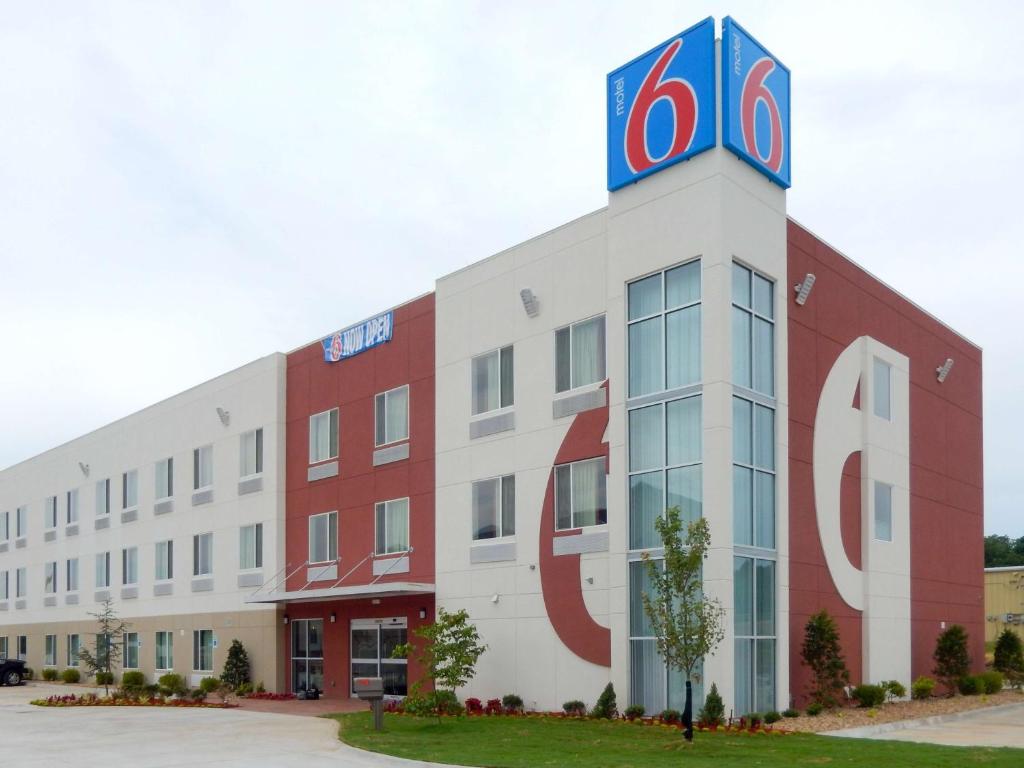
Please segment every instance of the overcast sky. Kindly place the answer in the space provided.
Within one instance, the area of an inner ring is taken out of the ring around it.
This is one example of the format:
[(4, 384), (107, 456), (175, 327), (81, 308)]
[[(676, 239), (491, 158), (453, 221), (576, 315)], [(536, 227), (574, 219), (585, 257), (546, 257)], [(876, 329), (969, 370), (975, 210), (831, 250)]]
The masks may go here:
[(432, 289), (434, 278), (605, 205), (605, 73), (706, 16), (732, 14), (793, 70), (792, 216), (985, 349), (986, 531), (1024, 535), (1019, 436), (1024, 425), (1022, 333), (1011, 320), (1022, 301), (1020, 172), (1024, 169), (1024, 64), (1013, 35), (1024, 23), (1024, 3), (620, 2), (186, 2), (106, 4), (0, 0), (0, 467), (7, 466), (272, 351), (286, 351), (383, 308)]

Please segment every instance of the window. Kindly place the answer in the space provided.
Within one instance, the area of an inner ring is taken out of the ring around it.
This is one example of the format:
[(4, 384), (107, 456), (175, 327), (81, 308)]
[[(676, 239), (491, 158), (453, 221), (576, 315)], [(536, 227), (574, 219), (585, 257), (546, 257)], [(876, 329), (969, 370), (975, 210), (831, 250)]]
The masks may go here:
[(473, 483), (472, 490), (472, 514), (473, 540), (482, 540), (515, 535), (515, 475), (508, 475), (503, 477), (484, 480)]
[(599, 316), (555, 331), (555, 358), (556, 392), (562, 392), (604, 380), (606, 364), (605, 355), (605, 316)]
[(555, 466), (555, 492), (556, 530), (562, 530), (607, 524), (607, 516), (605, 462), (604, 457)]
[(122, 508), (126, 510), (137, 507), (138, 503), (138, 475), (137, 470), (131, 470), (122, 474)]
[(733, 397), (733, 478), (734, 544), (775, 549), (775, 411), (771, 408), (740, 397)]
[(262, 568), (263, 532), (262, 523), (240, 527), (240, 569), (246, 570)]
[(154, 576), (157, 581), (165, 581), (173, 579), (173, 540), (167, 540), (165, 541), (157, 542), (155, 546), (155, 572)]
[(27, 594), (27, 572), (26, 567), (19, 567), (16, 571), (16, 598), (24, 598)]
[(19, 635), (17, 638), (17, 658), (21, 660), (27, 660), (28, 653), (27, 648), (27, 635)]
[(54, 634), (47, 634), (44, 638), (44, 666), (56, 666), (57, 662), (57, 636)]
[(55, 561), (45, 563), (44, 568), (44, 594), (56, 594), (58, 583), (58, 563)]
[(155, 633), (155, 665), (157, 670), (164, 671), (173, 670), (173, 633), (169, 631), (159, 631)]
[(96, 575), (95, 584), (97, 589), (110, 587), (110, 552), (96, 554)]
[(732, 291), (733, 307), (733, 379), (735, 384), (769, 396), (774, 397), (774, 283), (755, 272), (734, 262)]
[(57, 507), (57, 496), (50, 496), (45, 499), (44, 515), (45, 529), (51, 530), (57, 527), (58, 512)]
[(337, 511), (309, 516), (309, 563), (315, 563), (334, 562), (337, 558)]
[(213, 630), (209, 629), (193, 630), (193, 671), (200, 672), (211, 672), (213, 669)]
[(68, 526), (79, 522), (79, 494), (78, 489), (73, 489), (66, 492), (66, 522)]
[(0, 515), (0, 541), (5, 541), (9, 540), (10, 532), (10, 512), (2, 512)]
[(193, 458), (194, 479), (193, 490), (199, 490), (208, 488), (213, 486), (213, 445), (209, 445), (194, 449)]
[(138, 669), (139, 665), (139, 638), (137, 632), (126, 632), (123, 636), (123, 669)]
[(9, 599), (9, 572), (5, 570), (0, 572), (0, 601), (5, 601)]
[(628, 397), (635, 397), (700, 382), (701, 376), (701, 261), (696, 260), (630, 283), (628, 287)]
[(96, 516), (99, 517), (110, 514), (110, 479), (97, 481), (96, 488)]
[(476, 415), (511, 406), (514, 402), (514, 383), (513, 346), (507, 346), (472, 359), (472, 413)]
[(263, 428), (258, 428), (244, 433), (240, 437), (240, 477), (249, 477), (263, 473)]
[(380, 555), (404, 552), (409, 550), (409, 498), (376, 503), (375, 548), (375, 554)]
[(131, 547), (122, 549), (122, 585), (136, 585), (138, 582), (138, 547)]
[(79, 558), (71, 558), (66, 561), (66, 592), (77, 592), (79, 588)]
[(79, 634), (69, 634), (67, 637), (67, 655), (66, 666), (71, 667), (79, 667), (79, 656), (81, 648)]
[(8, 658), (9, 651), (8, 644), (8, 636), (0, 636), (0, 661)]
[(375, 395), (375, 445), (379, 446), (408, 439), (409, 435), (409, 389), (407, 385)]
[(775, 561), (736, 556), (734, 560), (734, 608), (736, 711), (737, 715), (775, 710), (775, 655), (776, 639), (775, 616)]
[(172, 497), (174, 493), (173, 484), (173, 458), (170, 457), (156, 462), (155, 477), (155, 496), (156, 500), (164, 500)]
[(213, 532), (208, 532), (193, 536), (193, 576), (205, 576), (212, 575), (212, 563), (213, 551), (212, 547), (213, 537)]
[(27, 536), (28, 522), (28, 506), (21, 506), (16, 509), (16, 538), (22, 538)]
[(873, 362), (873, 409), (876, 416), (888, 420), (892, 420), (892, 377), (890, 365), (876, 358)]
[(310, 464), (314, 464), (332, 459), (336, 459), (338, 455), (339, 429), (339, 412), (336, 408), (310, 416), (309, 443)]
[(874, 486), (874, 515), (875, 539), (889, 542), (893, 541), (892, 530), (892, 486), (887, 484), (875, 481)]

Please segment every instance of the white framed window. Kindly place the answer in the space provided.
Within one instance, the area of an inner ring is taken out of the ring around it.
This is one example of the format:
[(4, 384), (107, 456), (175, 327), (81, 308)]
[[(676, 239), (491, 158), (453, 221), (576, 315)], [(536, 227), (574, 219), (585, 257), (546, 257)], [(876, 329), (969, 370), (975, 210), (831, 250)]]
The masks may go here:
[(139, 637), (137, 632), (127, 632), (123, 634), (123, 669), (139, 669)]
[(137, 507), (138, 503), (138, 474), (137, 470), (130, 470), (122, 474), (122, 509), (127, 510)]
[(514, 402), (514, 365), (513, 346), (511, 345), (472, 358), (472, 414), (477, 415), (512, 406)]
[(22, 538), (27, 536), (28, 528), (28, 506), (21, 506), (16, 509), (16, 538)]
[(875, 415), (888, 421), (892, 421), (892, 370), (890, 365), (874, 357), (873, 364), (873, 410)]
[(244, 433), (240, 437), (240, 477), (244, 478), (261, 474), (263, 470), (263, 428), (258, 428)]
[(26, 567), (19, 567), (16, 571), (16, 598), (23, 598), (27, 596), (27, 571)]
[(380, 446), (409, 439), (409, 388), (407, 384), (375, 395), (375, 446)]
[(109, 515), (111, 509), (110, 498), (110, 478), (96, 482), (96, 516), (99, 517)]
[(263, 523), (259, 523), (251, 525), (240, 527), (240, 570), (250, 570), (262, 568), (263, 540)]
[(155, 572), (154, 576), (157, 581), (167, 581), (173, 579), (173, 540), (166, 540), (155, 543)]
[(73, 489), (66, 492), (66, 524), (71, 525), (79, 522), (79, 493), (78, 489)]
[(198, 534), (193, 537), (193, 576), (207, 576), (212, 575), (213, 545), (213, 532)]
[(79, 559), (77, 558), (71, 558), (66, 561), (66, 592), (77, 592), (79, 588)]
[(130, 547), (122, 549), (122, 585), (136, 585), (138, 582), (138, 547)]
[(309, 463), (314, 464), (338, 458), (339, 452), (339, 409), (335, 408), (311, 416), (309, 426)]
[(309, 563), (315, 563), (334, 562), (337, 558), (337, 512), (329, 512), (309, 516)]
[(193, 490), (200, 490), (212, 487), (213, 483), (213, 445), (208, 445), (194, 449), (193, 456), (193, 468), (194, 472), (193, 477), (194, 481), (193, 486)]
[(44, 666), (53, 667), (57, 665), (57, 636), (54, 634), (46, 634), (44, 640)]
[(760, 274), (737, 263), (733, 263), (732, 272), (733, 380), (735, 384), (771, 397), (775, 397), (775, 352), (774, 283)]
[(67, 653), (66, 666), (74, 668), (79, 667), (79, 656), (81, 648), (79, 634), (69, 634), (67, 637)]
[(44, 564), (44, 594), (56, 594), (58, 587), (58, 564), (55, 560)]
[(472, 538), (476, 541), (512, 536), (515, 534), (515, 475), (511, 475), (474, 482), (472, 486)]
[(605, 317), (602, 315), (555, 330), (555, 377), (557, 394), (580, 387), (602, 381), (606, 378)]
[(155, 668), (162, 672), (173, 670), (173, 632), (167, 631), (159, 631), (155, 633)]
[(875, 481), (874, 486), (874, 527), (875, 533), (874, 538), (881, 541), (891, 542), (893, 538), (892, 525), (892, 485)]
[(607, 524), (607, 513), (605, 459), (601, 457), (555, 466), (555, 494), (556, 530), (565, 530)]
[(57, 495), (46, 497), (44, 507), (44, 526), (46, 530), (51, 530), (57, 527), (58, 514), (57, 499)]
[(96, 588), (109, 588), (111, 583), (110, 552), (103, 552), (96, 555), (95, 561), (96, 565), (95, 576), (95, 584)]
[(9, 653), (8, 640), (8, 636), (0, 636), (0, 659), (7, 659)]
[(198, 672), (213, 672), (213, 667), (214, 635), (212, 629), (193, 630), (193, 671)]
[(17, 658), (21, 660), (27, 660), (28, 653), (27, 648), (27, 635), (19, 635), (16, 640), (17, 648), (16, 647), (17, 654)]
[(6, 569), (0, 572), (0, 601), (5, 601), (9, 599), (9, 573)]
[(0, 541), (8, 541), (10, 537), (10, 513), (8, 511), (0, 513)]
[(409, 498), (377, 502), (375, 513), (375, 554), (380, 555), (405, 552), (409, 550)]
[(155, 470), (155, 499), (158, 501), (170, 498), (174, 496), (173, 477), (173, 457), (169, 457), (156, 462)]

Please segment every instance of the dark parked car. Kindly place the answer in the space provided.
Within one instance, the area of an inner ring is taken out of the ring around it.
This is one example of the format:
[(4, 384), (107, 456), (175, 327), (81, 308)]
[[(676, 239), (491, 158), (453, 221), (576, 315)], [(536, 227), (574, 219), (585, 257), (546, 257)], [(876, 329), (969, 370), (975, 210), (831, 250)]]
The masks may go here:
[(20, 685), (25, 676), (26, 662), (22, 660), (0, 657), (0, 685), (9, 685), (13, 686)]

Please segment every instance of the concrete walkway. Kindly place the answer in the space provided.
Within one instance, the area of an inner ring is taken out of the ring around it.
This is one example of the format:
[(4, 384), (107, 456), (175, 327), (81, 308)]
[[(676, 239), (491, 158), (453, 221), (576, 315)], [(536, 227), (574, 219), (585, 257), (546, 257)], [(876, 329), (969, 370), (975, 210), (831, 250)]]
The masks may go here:
[(863, 738), (905, 741), (953, 746), (1008, 747), (1024, 748), (1024, 704), (1012, 704), (959, 713), (936, 716), (920, 720), (902, 721), (826, 732), (821, 735), (851, 738)]

